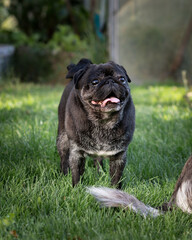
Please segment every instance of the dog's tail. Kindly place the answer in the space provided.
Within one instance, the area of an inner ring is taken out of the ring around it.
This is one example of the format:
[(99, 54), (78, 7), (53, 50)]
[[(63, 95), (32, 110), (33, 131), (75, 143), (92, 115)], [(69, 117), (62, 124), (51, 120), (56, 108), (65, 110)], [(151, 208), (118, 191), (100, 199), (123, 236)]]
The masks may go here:
[(149, 216), (156, 217), (162, 214), (162, 212), (156, 209), (144, 204), (144, 203), (140, 201), (135, 197), (122, 191), (115, 189), (108, 188), (104, 187), (90, 187), (88, 188), (87, 189), (87, 193), (88, 192), (96, 198), (103, 206), (110, 207), (119, 207), (128, 208), (133, 211), (137, 213), (139, 213), (145, 217), (149, 215)]

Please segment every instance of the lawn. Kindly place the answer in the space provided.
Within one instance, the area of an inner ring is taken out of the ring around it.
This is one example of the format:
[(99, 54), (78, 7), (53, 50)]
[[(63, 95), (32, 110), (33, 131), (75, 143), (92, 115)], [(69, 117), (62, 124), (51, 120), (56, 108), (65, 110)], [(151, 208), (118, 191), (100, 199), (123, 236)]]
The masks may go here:
[[(15, 85), (8, 85), (0, 88), (0, 239), (7, 239), (40, 240), (47, 239), (88, 240), (99, 239), (103, 240), (140, 239), (183, 239), (192, 239), (192, 216), (177, 210), (154, 219), (150, 217), (144, 218), (131, 212), (120, 209), (111, 209), (101, 208), (90, 195), (86, 193), (85, 187), (93, 185), (100, 186), (110, 186), (110, 180), (108, 172), (109, 166), (106, 158), (105, 169), (100, 175), (94, 169), (91, 158), (87, 158), (84, 181), (72, 189), (71, 175), (64, 177), (59, 170), (59, 157), (56, 150), (57, 120), (57, 108), (63, 88), (62, 86), (46, 86), (17, 84)], [(136, 109), (136, 128), (133, 140), (128, 150), (128, 160), (123, 177), (123, 190), (132, 194), (144, 202), (152, 206), (158, 206), (169, 199), (177, 179), (186, 160), (192, 152), (192, 112), (185, 100), (185, 89), (179, 86), (169, 85), (152, 85), (138, 86), (132, 85), (132, 94)]]

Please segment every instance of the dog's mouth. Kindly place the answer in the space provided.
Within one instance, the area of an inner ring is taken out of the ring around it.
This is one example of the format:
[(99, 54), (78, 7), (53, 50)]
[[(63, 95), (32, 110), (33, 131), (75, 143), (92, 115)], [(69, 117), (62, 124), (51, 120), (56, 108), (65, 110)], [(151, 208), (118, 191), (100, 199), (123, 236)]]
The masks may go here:
[(93, 106), (102, 108), (104, 110), (106, 108), (110, 109), (119, 107), (122, 103), (122, 99), (119, 98), (119, 96), (117, 96), (113, 92), (111, 93), (107, 96), (100, 100), (94, 99), (91, 100), (91, 103)]
[(124, 91), (124, 89), (114, 90), (112, 90), (106, 94), (105, 93), (104, 91), (99, 91), (95, 93), (89, 101), (89, 103), (94, 110), (94, 111), (103, 112), (116, 112), (121, 110), (124, 105), (125, 105), (128, 94), (128, 91)]
[(101, 101), (96, 101), (92, 100), (91, 103), (94, 105), (98, 105), (102, 107), (103, 108), (110, 104), (119, 104), (121, 102), (120, 99), (116, 98), (118, 97), (110, 96), (112, 97), (107, 97), (107, 98)]

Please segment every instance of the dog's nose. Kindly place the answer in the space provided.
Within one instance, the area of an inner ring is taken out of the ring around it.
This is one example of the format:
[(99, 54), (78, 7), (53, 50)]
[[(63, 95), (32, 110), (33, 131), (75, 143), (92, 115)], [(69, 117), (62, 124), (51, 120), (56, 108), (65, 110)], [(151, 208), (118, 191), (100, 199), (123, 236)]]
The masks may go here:
[(105, 83), (107, 84), (114, 83), (116, 82), (112, 79), (107, 79)]

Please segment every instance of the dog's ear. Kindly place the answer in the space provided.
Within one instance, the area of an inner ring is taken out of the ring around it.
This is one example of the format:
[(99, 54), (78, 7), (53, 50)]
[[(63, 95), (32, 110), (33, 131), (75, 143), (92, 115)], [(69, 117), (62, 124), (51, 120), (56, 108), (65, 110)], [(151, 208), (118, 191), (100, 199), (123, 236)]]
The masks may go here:
[(120, 65), (119, 65), (121, 69), (122, 69), (125, 74), (127, 78), (128, 82), (131, 82), (131, 80), (128, 75), (124, 67)]
[(76, 64), (69, 64), (71, 65), (67, 66), (68, 72), (66, 76), (66, 78), (73, 78), (74, 76), (78, 71), (83, 69), (87, 66), (93, 63), (88, 59), (83, 58)]
[(128, 82), (131, 82), (131, 80), (128, 75), (125, 69), (122, 65), (116, 64), (115, 62), (111, 61), (110, 62), (110, 63), (116, 66), (118, 66), (119, 69), (120, 67), (121, 71), (122, 69), (126, 77)]
[(89, 67), (89, 65), (86, 65), (85, 67), (81, 69), (77, 72), (74, 74), (73, 79), (75, 86), (76, 89), (78, 89), (78, 83), (79, 81), (88, 69)]

